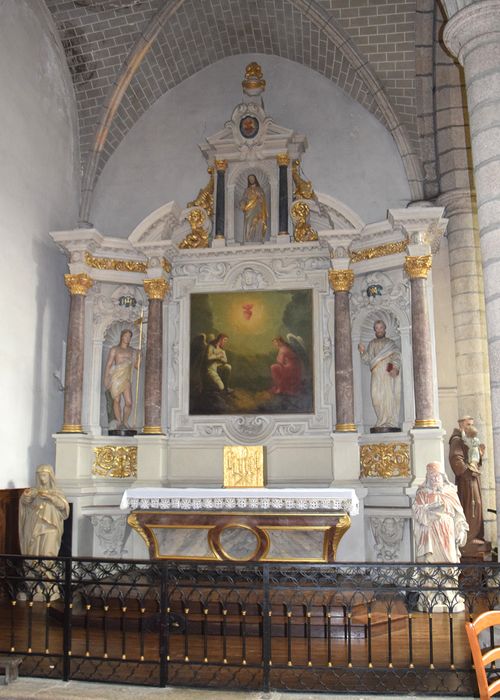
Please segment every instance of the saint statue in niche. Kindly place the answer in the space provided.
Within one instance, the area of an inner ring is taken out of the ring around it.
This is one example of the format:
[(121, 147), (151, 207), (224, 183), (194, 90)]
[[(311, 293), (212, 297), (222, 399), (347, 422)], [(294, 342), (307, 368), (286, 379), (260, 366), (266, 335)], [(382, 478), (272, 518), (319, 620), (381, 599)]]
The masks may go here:
[(256, 177), (254, 174), (249, 174), (244, 195), (240, 203), (240, 207), (244, 214), (244, 234), (243, 238), (245, 243), (259, 243), (265, 240), (267, 228), (267, 207), (265, 194)]
[(130, 430), (129, 419), (132, 409), (132, 371), (139, 368), (140, 353), (130, 347), (132, 332), (129, 328), (121, 331), (119, 344), (111, 348), (107, 358), (104, 377), (104, 387), (110, 395), (116, 429)]
[(377, 417), (376, 425), (370, 429), (370, 432), (395, 432), (401, 430), (398, 426), (401, 394), (401, 378), (400, 374), (401, 362), (401, 355), (395, 341), (386, 337), (386, 323), (379, 318), (374, 324), (375, 338), (370, 341), (367, 347), (361, 342), (358, 346), (362, 363), (369, 365), (371, 374), (371, 396), (373, 407)]

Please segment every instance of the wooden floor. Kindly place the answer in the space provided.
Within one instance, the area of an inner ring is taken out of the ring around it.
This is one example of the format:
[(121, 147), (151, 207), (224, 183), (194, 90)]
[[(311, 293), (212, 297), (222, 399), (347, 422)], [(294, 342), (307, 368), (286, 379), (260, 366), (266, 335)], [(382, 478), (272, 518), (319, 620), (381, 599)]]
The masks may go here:
[[(261, 665), (263, 656), (261, 631), (266, 623), (271, 629), (270, 658), (273, 666), (355, 667), (376, 668), (451, 668), (470, 669), (471, 665), (464, 625), (466, 613), (447, 613), (391, 612), (391, 617), (375, 609), (362, 621), (354, 615), (347, 616), (335, 625), (327, 615), (314, 619), (312, 615), (288, 615), (277, 609), (266, 622), (261, 616), (223, 612), (204, 615), (202, 611), (186, 609), (174, 621), (165, 637), (165, 653), (170, 661), (177, 662), (247, 665)], [(71, 627), (71, 656), (76, 657), (91, 657), (95, 659), (133, 660), (158, 663), (160, 656), (160, 634), (157, 607), (153, 605), (133, 611), (92, 608), (75, 611)], [(13, 652), (24, 654), (63, 655), (63, 626), (61, 616), (57, 612), (58, 603), (28, 602), (16, 601), (15, 605), (0, 602), (0, 653)]]

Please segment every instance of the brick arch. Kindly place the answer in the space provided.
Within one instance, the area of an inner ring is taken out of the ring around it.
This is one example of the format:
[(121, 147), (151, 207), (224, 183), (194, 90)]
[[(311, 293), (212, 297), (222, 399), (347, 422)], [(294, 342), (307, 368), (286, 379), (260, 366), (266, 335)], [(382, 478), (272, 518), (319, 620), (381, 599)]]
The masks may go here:
[(105, 101), (84, 170), (80, 219), (86, 222), (89, 216), (93, 191), (97, 180), (105, 164), (126, 134), (144, 112), (163, 94), (206, 66), (227, 56), (248, 53), (276, 55), (306, 65), (334, 82), (375, 116), (390, 131), (398, 148), (405, 167), (413, 199), (422, 199), (422, 167), (401, 120), (377, 77), (348, 34), (338, 26), (333, 17), (324, 11), (317, 0), (276, 0), (259, 15), (252, 15), (249, 3), (221, 0), (218, 4), (191, 0), (174, 0), (155, 14), (131, 51)]

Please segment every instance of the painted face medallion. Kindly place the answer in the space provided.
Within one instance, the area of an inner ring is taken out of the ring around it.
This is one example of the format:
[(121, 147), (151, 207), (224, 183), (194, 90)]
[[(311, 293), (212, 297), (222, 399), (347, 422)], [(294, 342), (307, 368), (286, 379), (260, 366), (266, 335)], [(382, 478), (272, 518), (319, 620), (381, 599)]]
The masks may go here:
[(254, 138), (257, 134), (259, 130), (259, 124), (258, 119), (252, 116), (248, 115), (241, 118), (239, 127), (241, 135), (245, 138), (249, 139)]

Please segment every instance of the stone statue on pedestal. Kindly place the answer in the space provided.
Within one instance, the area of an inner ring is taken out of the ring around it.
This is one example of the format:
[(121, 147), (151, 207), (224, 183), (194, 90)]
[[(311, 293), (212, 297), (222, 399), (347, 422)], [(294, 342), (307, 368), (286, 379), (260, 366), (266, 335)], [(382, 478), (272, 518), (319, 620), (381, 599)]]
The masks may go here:
[(262, 243), (265, 239), (267, 228), (267, 207), (265, 194), (256, 177), (253, 173), (248, 175), (247, 187), (240, 203), (240, 207), (244, 214), (244, 243)]
[(19, 506), (19, 527), (20, 547), (22, 555), (29, 555), (45, 557), (58, 557), (63, 531), (63, 523), (69, 514), (69, 504), (63, 493), (55, 488), (55, 478), (52, 466), (48, 465), (40, 465), (37, 469), (36, 487), (26, 489), (21, 496)]
[(480, 475), (485, 446), (479, 441), (474, 423), (474, 419), (470, 416), (465, 416), (458, 420), (459, 428), (453, 431), (450, 440), (449, 462), (454, 473), (459, 498), (462, 505), (469, 528), (464, 554), (473, 556), (480, 553), (489, 551), (490, 545), (484, 541), (484, 526)]
[(432, 563), (459, 563), (461, 556), (460, 547), (464, 546), (467, 538), (468, 526), (463, 509), (458, 497), (456, 487), (451, 484), (445, 474), (439, 462), (432, 462), (427, 465), (427, 472), (425, 481), (418, 487), (412, 510), (414, 523), (415, 549), (417, 562)]
[(401, 378), (400, 374), (401, 360), (401, 354), (396, 344), (393, 340), (386, 337), (386, 323), (380, 319), (375, 321), (374, 326), (375, 338), (370, 341), (366, 347), (361, 342), (358, 346), (362, 362), (370, 366), (371, 376), (371, 396), (373, 407), (377, 417), (376, 425), (369, 432), (390, 432), (399, 431), (399, 417), (401, 393)]
[(105, 388), (111, 397), (116, 428), (119, 429), (130, 430), (129, 421), (132, 409), (132, 374), (133, 368), (138, 369), (140, 353), (130, 347), (132, 333), (131, 329), (125, 329), (121, 332), (119, 344), (111, 348), (108, 355), (105, 368), (104, 381)]

